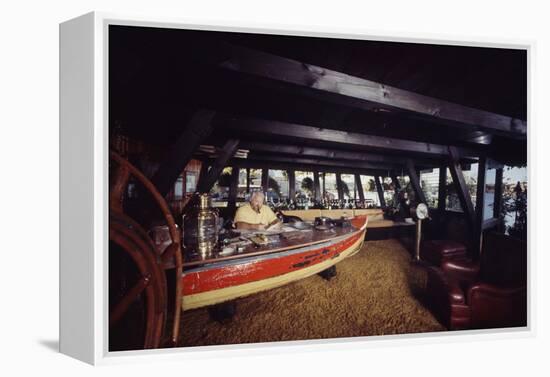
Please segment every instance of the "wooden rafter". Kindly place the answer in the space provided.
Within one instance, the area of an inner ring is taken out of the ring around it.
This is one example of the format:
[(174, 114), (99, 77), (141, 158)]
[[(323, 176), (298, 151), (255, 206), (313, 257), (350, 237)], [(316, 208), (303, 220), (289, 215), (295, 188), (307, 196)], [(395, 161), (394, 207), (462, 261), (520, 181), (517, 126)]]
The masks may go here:
[(412, 186), (416, 196), (418, 202), (427, 204), (426, 199), (420, 184), (420, 180), (413, 162), (410, 158), (407, 162), (407, 171), (409, 176), (410, 182)]
[(172, 186), (187, 164), (190, 160), (194, 152), (201, 143), (212, 131), (214, 118), (216, 114), (214, 111), (206, 110), (199, 110), (194, 115), (185, 129), (167, 153), (159, 169), (152, 178), (152, 182), (161, 195), (165, 196), (169, 193)]
[(465, 182), (464, 176), (458, 159), (458, 153), (454, 147), (449, 147), (449, 155), (450, 159), (449, 164), (449, 168), (456, 190), (457, 194), (463, 210), (465, 214), (470, 229), (474, 229), (474, 219), (475, 215), (472, 200), (467, 186)]
[(223, 170), (227, 163), (233, 156), (238, 147), (239, 143), (239, 139), (231, 139), (227, 140), (218, 156), (212, 165), (210, 169), (203, 180), (199, 182), (198, 191), (201, 192), (209, 192), (213, 186)]
[(386, 207), (386, 202), (385, 202), (383, 186), (382, 187), (383, 182), (381, 182), (381, 176), (377, 176), (379, 175), (375, 176), (374, 177), (375, 183), (377, 190), (380, 202), (382, 208)]
[[(270, 143), (254, 141), (241, 141), (240, 147), (251, 152), (265, 152), (304, 157), (326, 158), (328, 159), (343, 160), (360, 161), (374, 163), (399, 164), (406, 164), (406, 158), (398, 156), (380, 153), (372, 153), (361, 151), (348, 150), (320, 147), (313, 147), (305, 145), (298, 145), (278, 143)], [(415, 163), (420, 166), (425, 167), (434, 167), (439, 166), (440, 159), (436, 158), (415, 158)]]
[[(229, 129), (268, 135), (310, 140), (314, 140), (331, 143), (336, 145), (358, 147), (370, 150), (374, 149), (376, 150), (400, 152), (418, 154), (434, 157), (443, 157), (448, 155), (448, 147), (443, 145), (377, 136), (331, 129), (326, 129), (296, 124), (270, 120), (243, 118), (224, 119), (223, 126), (230, 128)], [(458, 156), (473, 157), (479, 156), (479, 152), (464, 148), (457, 148)]]
[(254, 161), (258, 160), (267, 161), (308, 165), (319, 165), (340, 167), (354, 169), (352, 168), (367, 169), (390, 170), (398, 168), (398, 165), (392, 165), (381, 163), (375, 163), (340, 160), (335, 160), (319, 158), (299, 158), (274, 155), (262, 155), (250, 154), (247, 160)]
[[(262, 187), (267, 187), (267, 173), (268, 169), (272, 169), (286, 170), (293, 169), (307, 171), (314, 171), (335, 173), (354, 174), (356, 173), (370, 176), (387, 174), (387, 170), (375, 169), (366, 169), (335, 166), (319, 165), (312, 165), (300, 163), (295, 160), (291, 162), (281, 162), (258, 159), (250, 160), (252, 159), (234, 159), (228, 162), (228, 166), (237, 166), (245, 168), (248, 167), (258, 169), (262, 169)], [(266, 180), (264, 183), (264, 176)], [(266, 173), (264, 175), (264, 169)]]
[(232, 56), (219, 65), (226, 69), (266, 79), (289, 84), (308, 90), (303, 93), (326, 102), (341, 104), (357, 109), (375, 111), (381, 110), (409, 114), (432, 122), (450, 125), (470, 130), (484, 129), (507, 136), (518, 137), (525, 137), (527, 130), (526, 121), (469, 107), (397, 88), (313, 65), (248, 48), (232, 45), (225, 45), (226, 49)]
[(354, 174), (355, 180), (355, 186), (357, 189), (357, 190), (359, 197), (360, 200), (363, 201), (365, 200), (363, 188), (359, 174)]

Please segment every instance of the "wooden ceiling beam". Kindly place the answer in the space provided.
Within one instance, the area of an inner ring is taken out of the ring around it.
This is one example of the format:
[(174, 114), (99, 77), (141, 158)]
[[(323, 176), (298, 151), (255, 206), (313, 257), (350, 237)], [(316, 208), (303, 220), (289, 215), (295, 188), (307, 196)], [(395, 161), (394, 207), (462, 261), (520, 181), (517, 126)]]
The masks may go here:
[(352, 168), (385, 170), (387, 171), (401, 168), (400, 165), (371, 162), (337, 160), (317, 158), (304, 158), (288, 157), (277, 155), (259, 155), (250, 153), (247, 159), (250, 160), (259, 160), (286, 163), (295, 163), (307, 165), (316, 165), (333, 166), (354, 169)]
[[(268, 143), (253, 141), (243, 141), (240, 145), (241, 148), (254, 152), (265, 152), (304, 157), (325, 158), (339, 160), (348, 160), (365, 162), (395, 164), (405, 164), (407, 159), (402, 157), (385, 154), (380, 154), (357, 151), (344, 150), (325, 148), (305, 146), (292, 145), (276, 143)], [(441, 159), (436, 159), (423, 158), (414, 160), (418, 165), (438, 167), (440, 163)]]
[(481, 129), (511, 137), (525, 138), (527, 130), (526, 121), (470, 107), (415, 93), (317, 66), (248, 48), (228, 44), (223, 47), (231, 56), (218, 64), (222, 68), (272, 81), (290, 84), (299, 88), (309, 89), (305, 93), (323, 101), (344, 105), (361, 110), (394, 112), (421, 118), (436, 123), (453, 126), (475, 131)]
[[(219, 126), (235, 130), (267, 135), (278, 136), (293, 138), (314, 140), (350, 146), (360, 147), (378, 150), (421, 154), (425, 156), (438, 157), (446, 157), (448, 154), (448, 146), (408, 140), (369, 135), (331, 129), (327, 129), (277, 121), (260, 119), (242, 118), (229, 118), (221, 120)], [(455, 148), (461, 157), (477, 157), (481, 152), (465, 148)]]
[(234, 159), (228, 163), (228, 166), (235, 166), (241, 168), (267, 169), (288, 170), (294, 169), (292, 170), (319, 172), (325, 172), (347, 174), (356, 174), (373, 176), (378, 175), (384, 176), (388, 174), (388, 170), (359, 168), (353, 168), (337, 166), (319, 165), (311, 165), (295, 162), (279, 162), (267, 160)]

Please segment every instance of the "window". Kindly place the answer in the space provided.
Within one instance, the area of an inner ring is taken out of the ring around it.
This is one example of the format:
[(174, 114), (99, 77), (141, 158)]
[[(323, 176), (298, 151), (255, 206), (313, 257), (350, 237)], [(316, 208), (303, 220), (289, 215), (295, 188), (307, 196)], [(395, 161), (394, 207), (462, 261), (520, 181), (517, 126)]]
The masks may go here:
[(210, 191), (210, 194), (212, 199), (212, 203), (214, 207), (226, 207), (228, 203), (229, 189), (231, 179), (232, 169), (231, 167), (225, 167), (219, 177), (217, 181)]
[[(449, 169), (447, 169), (447, 178), (446, 176), (447, 186), (446, 209), (449, 210), (463, 212), (463, 210), (459, 200), (451, 174)], [(463, 170), (463, 174), (465, 182), (469, 192), (472, 199), (472, 204), (475, 210), (476, 201), (477, 187), (477, 182), (478, 164), (476, 163), (471, 165), (468, 170)]]
[(262, 169), (250, 169), (250, 182), (249, 184), (250, 192), (258, 191), (262, 191), (261, 178), (262, 180)]
[(239, 172), (237, 191), (237, 195), (236, 199), (238, 203), (240, 201), (243, 202), (247, 197), (247, 172), (245, 168), (241, 168), (240, 167)]
[(196, 191), (197, 187), (197, 173), (195, 172), (186, 172), (186, 176), (185, 191), (187, 193), (193, 193)]
[(341, 174), (341, 179), (343, 187), (344, 200), (345, 199), (350, 199), (355, 200), (357, 196), (357, 191), (355, 185), (355, 179), (354, 175), (350, 174)]
[(324, 180), (325, 178), (324, 187), (325, 185), (325, 190), (324, 194), (326, 200), (335, 200), (339, 199), (338, 192), (337, 188), (336, 175), (335, 173), (325, 173)]
[(501, 203), (502, 208), (501, 215), (504, 219), (505, 233), (518, 238), (525, 239), (527, 236), (527, 198), (528, 192), (527, 171), (527, 167), (519, 167), (505, 166), (503, 170), (503, 179)]
[(389, 177), (381, 177), (384, 199), (385, 201), (387, 206), (392, 206), (394, 205), (395, 193), (395, 187), (393, 182), (391, 178)]
[(174, 199), (177, 200), (181, 200), (183, 197), (183, 177), (181, 176), (179, 176), (176, 181), (174, 188)]
[(495, 188), (496, 176), (496, 169), (487, 169), (485, 179), (485, 186), (483, 191), (484, 197), (483, 220), (487, 220), (493, 218), (494, 216)]
[(433, 208), (438, 208), (439, 182), (439, 167), (434, 169), (420, 171), (420, 185), (425, 196), (428, 207)]
[(267, 198), (267, 202), (278, 203), (289, 199), (289, 188), (288, 173), (284, 170), (275, 170), (269, 169), (268, 174), (268, 183)]
[(295, 171), (295, 188), (296, 198), (298, 199), (313, 198), (315, 193), (314, 178), (314, 173), (312, 172), (299, 171)]
[(376, 187), (374, 176), (361, 175), (360, 178), (363, 189), (365, 199), (365, 203), (366, 207), (370, 208), (375, 207), (380, 207), (380, 202)]

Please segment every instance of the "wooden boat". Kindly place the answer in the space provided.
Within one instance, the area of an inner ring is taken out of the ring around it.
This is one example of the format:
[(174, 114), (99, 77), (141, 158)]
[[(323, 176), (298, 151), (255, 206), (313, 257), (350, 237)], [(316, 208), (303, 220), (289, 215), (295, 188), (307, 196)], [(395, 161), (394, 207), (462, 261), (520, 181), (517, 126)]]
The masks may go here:
[(277, 241), (267, 246), (257, 247), (249, 246), (241, 253), (234, 255), (213, 257), (209, 259), (191, 259), (184, 261), (182, 309), (188, 310), (220, 303), (284, 285), (316, 274), (357, 253), (363, 246), (369, 216), (363, 215), (351, 219), (351, 227), (337, 227), (324, 231), (313, 230), (305, 233), (299, 241), (279, 237)]

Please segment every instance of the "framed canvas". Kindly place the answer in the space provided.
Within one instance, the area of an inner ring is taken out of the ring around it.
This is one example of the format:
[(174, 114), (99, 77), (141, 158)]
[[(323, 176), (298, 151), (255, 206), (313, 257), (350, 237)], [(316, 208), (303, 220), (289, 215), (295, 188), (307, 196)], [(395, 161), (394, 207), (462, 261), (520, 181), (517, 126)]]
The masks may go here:
[(191, 24), (167, 19), (146, 19), (93, 12), (60, 24), (60, 350), (87, 363), (109, 363), (145, 358), (178, 358), (226, 353), (261, 353), (302, 348), (374, 346), (380, 341), (415, 342), (526, 335), (532, 332), (530, 254), (528, 247), (528, 139), (530, 44), (506, 42), (435, 40), (385, 35), (342, 34), (337, 30), (258, 29), (242, 25)]

